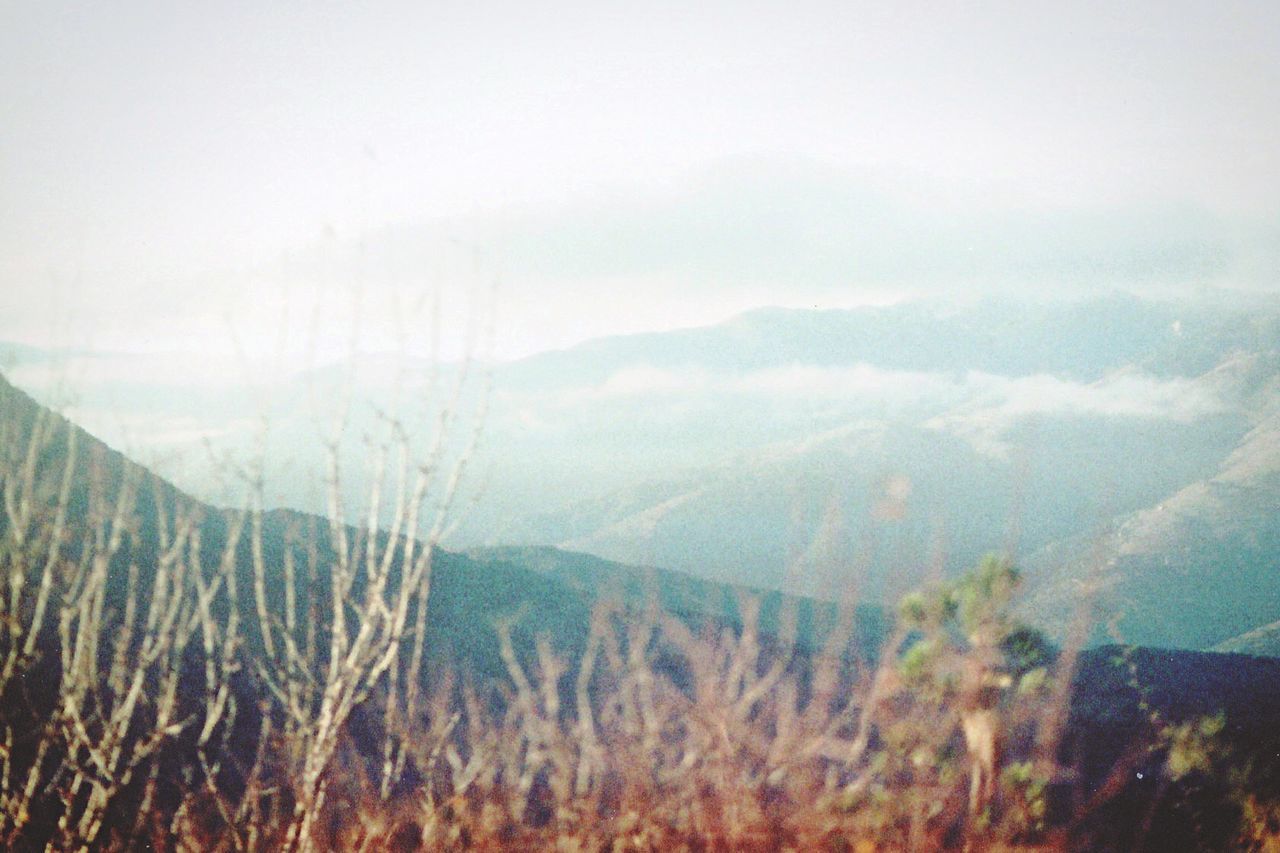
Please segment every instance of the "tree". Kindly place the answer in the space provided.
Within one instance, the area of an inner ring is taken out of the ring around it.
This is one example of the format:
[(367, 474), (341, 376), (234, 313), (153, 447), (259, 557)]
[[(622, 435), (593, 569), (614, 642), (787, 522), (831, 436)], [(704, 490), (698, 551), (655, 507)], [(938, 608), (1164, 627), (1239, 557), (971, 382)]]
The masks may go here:
[(907, 685), (926, 699), (952, 711), (964, 740), (969, 766), (969, 814), (981, 815), (996, 795), (1004, 732), (1008, 729), (1005, 703), (1015, 685), (1022, 693), (1040, 688), (1046, 681), (1045, 668), (1052, 658), (1052, 648), (1043, 634), (1017, 621), (1009, 611), (1020, 580), (1019, 572), (1005, 557), (987, 556), (977, 568), (957, 580), (905, 597), (899, 608), (904, 630), (912, 637), (900, 663)]

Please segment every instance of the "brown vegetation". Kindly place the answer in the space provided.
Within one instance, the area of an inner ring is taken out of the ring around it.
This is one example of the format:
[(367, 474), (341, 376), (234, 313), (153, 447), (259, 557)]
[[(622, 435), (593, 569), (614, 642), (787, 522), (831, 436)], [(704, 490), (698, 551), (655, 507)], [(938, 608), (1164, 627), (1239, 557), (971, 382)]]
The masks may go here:
[[(527, 644), (509, 620), (495, 625), (507, 680), (496, 685), (427, 661), (424, 621), (437, 539), (459, 471), (441, 471), (438, 455), (415, 461), (397, 424), (373, 454), (373, 490), (356, 526), (342, 503), (336, 442), (330, 474), (330, 517), (322, 529), (275, 531), (252, 479), (246, 510), (225, 512), (204, 508), (0, 383), (0, 537), (0, 843), (9, 848), (314, 849), (806, 850), (1065, 849), (1090, 845), (1090, 818), (1123, 784), (1130, 767), (1122, 757), (1109, 776), (1090, 786), (1060, 756), (1072, 656), (1051, 659), (1047, 645), (1008, 614), (1018, 575), (1006, 561), (991, 559), (966, 578), (909, 596), (878, 661), (850, 653), (851, 623), (825, 637), (823, 648), (804, 648), (786, 612), (775, 634), (761, 633), (758, 602), (744, 596), (740, 624), (690, 623), (658, 609), (597, 604), (580, 654), (568, 658), (545, 638)], [(1131, 755), (1164, 750), (1170, 780), (1211, 767), (1212, 726), (1162, 726)], [(1239, 839), (1258, 850), (1276, 844), (1275, 807), (1242, 790), (1246, 820)]]

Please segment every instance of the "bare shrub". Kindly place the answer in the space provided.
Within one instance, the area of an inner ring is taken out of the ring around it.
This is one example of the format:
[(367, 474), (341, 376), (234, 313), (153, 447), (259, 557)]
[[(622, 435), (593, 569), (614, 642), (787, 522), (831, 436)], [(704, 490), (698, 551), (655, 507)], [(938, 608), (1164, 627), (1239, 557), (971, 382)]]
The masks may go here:
[[(86, 437), (66, 420), (36, 405), (6, 384), (0, 384), (0, 486), (4, 497), (0, 573), (4, 602), (0, 633), (0, 705), (4, 747), (0, 760), (0, 835), (7, 844), (29, 846), (39, 839), (63, 849), (98, 844), (109, 821), (114, 835), (139, 833), (156, 805), (162, 750), (186, 731), (198, 732), (202, 747), (232, 712), (226, 678), (235, 667), (238, 642), (234, 617), (234, 574), (229, 571), (234, 540), (226, 540), (222, 558), (201, 548), (201, 509), (192, 501)], [(179, 687), (189, 662), (202, 669), (208, 702), (180, 702)], [(202, 648), (193, 654), (191, 642), (198, 634)]]
[[(370, 492), (357, 513), (345, 504), (337, 437), (331, 444), (327, 519), (265, 511), (261, 479), (249, 475), (246, 510), (204, 508), (0, 383), (0, 813), (0, 843), (11, 848), (88, 849), (441, 849), (684, 850), (1073, 849), (1089, 842), (1088, 823), (1125, 789), (1134, 768), (1155, 763), (1164, 781), (1146, 807), (1148, 824), (1163, 794), (1184, 778), (1220, 770), (1213, 743), (1220, 721), (1160, 721), (1089, 791), (1061, 755), (1075, 651), (1055, 657), (1043, 638), (1010, 616), (1019, 575), (1007, 561), (992, 558), (964, 577), (908, 595), (878, 653), (869, 655), (850, 620), (803, 638), (788, 604), (767, 633), (759, 599), (743, 594), (734, 617), (682, 618), (657, 606), (598, 602), (573, 655), (528, 632), (516, 616), (495, 618), (497, 648), (506, 677), (495, 683), (462, 666), (428, 666), (427, 607), (438, 544), (468, 451), (447, 466), (437, 444), (418, 454), (400, 422), (385, 418), (383, 438), (368, 444)], [(1239, 844), (1263, 850), (1276, 839), (1274, 804), (1241, 782)]]

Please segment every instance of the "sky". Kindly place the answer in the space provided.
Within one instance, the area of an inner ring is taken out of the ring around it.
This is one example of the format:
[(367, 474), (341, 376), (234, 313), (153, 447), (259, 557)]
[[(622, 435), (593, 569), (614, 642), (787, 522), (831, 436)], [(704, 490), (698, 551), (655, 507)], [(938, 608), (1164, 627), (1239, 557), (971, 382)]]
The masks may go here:
[(430, 350), (437, 336), (446, 357), (468, 349), (505, 359), (606, 334), (711, 323), (758, 304), (845, 306), (924, 296), (1008, 292), (1066, 295), (1111, 287), (1162, 293), (1210, 286), (1273, 293), (1280, 278), (1280, 8), (1272, 2), (994, 3), (499, 3), (485, 2), (279, 3), (0, 3), (0, 340), (133, 351), (220, 354), (247, 349), (291, 364), (353, 348)]

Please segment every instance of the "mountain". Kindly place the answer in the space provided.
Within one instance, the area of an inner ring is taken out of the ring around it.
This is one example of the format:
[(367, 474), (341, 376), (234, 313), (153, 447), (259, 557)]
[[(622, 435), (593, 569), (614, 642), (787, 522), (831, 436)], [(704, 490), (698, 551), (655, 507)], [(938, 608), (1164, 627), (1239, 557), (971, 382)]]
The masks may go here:
[(1280, 658), (1280, 620), (1259, 627), (1223, 641), (1215, 645), (1212, 650), (1216, 652), (1245, 654), (1251, 656)]
[[(937, 552), (950, 570), (970, 564), (982, 553), (1014, 544), (1029, 566), (1034, 596), (1028, 610), (1059, 626), (1074, 609), (1077, 582), (1097, 551), (1098, 531), (1113, 530), (1108, 605), (1128, 607), (1122, 634), (1133, 641), (1203, 649), (1278, 617), (1271, 591), (1275, 569), (1274, 410), (1278, 401), (1280, 321), (1274, 310), (1200, 312), (1118, 298), (1053, 314), (1049, 309), (1007, 327), (1012, 344), (1051, 341), (1053, 346), (985, 355), (971, 330), (997, 324), (1001, 311), (944, 315), (913, 309), (854, 312), (757, 311), (727, 325), (662, 337), (600, 342), (588, 349), (601, 376), (627, 365), (645, 415), (614, 400), (624, 447), (635, 433), (673, 445), (652, 454), (660, 460), (696, 446), (706, 453), (701, 463), (660, 461), (653, 472), (615, 489), (554, 502), (555, 486), (544, 491), (537, 510), (485, 518), (484, 540), (554, 544), (619, 560), (667, 565), (707, 577), (837, 596), (851, 585), (871, 600), (889, 600), (930, 573)], [(883, 335), (869, 335), (884, 353), (876, 363), (832, 370), (841, 359), (866, 356), (852, 330), (865, 330), (883, 318)], [(968, 340), (949, 360), (915, 344), (931, 334), (949, 342)], [(581, 430), (564, 443), (588, 459), (607, 443)], [(751, 365), (727, 379), (690, 360), (701, 356), (714, 363)], [(554, 373), (540, 356), (519, 368), (548, 386)], [(545, 462), (533, 440), (538, 416), (515, 456)], [(1168, 619), (1164, 595), (1179, 595), (1187, 618)], [(742, 406), (750, 381), (772, 389)], [(646, 351), (652, 355), (647, 373), (634, 366)], [(613, 436), (606, 421), (591, 423), (595, 433)], [(1213, 600), (1205, 602), (1204, 578), (1213, 578)], [(806, 357), (809, 363), (749, 371)], [(604, 405), (587, 397), (588, 419)], [(888, 345), (889, 328), (898, 330), (901, 346)], [(975, 366), (1009, 371), (1008, 375), (977, 373)], [(571, 364), (570, 350), (553, 358)], [(1069, 368), (1079, 351), (1091, 355)]]
[[(788, 612), (796, 621), (796, 640), (802, 651), (818, 651), (841, 619), (848, 617), (835, 602), (783, 594), (777, 591), (714, 582), (692, 575), (651, 566), (626, 565), (586, 554), (547, 547), (507, 546), (473, 549), (467, 555), (486, 564), (509, 564), (533, 571), (567, 587), (587, 601), (616, 600), (637, 614), (652, 603), (694, 626), (741, 626), (743, 602), (753, 598), (760, 603), (759, 628), (763, 634), (776, 636), (781, 633), (781, 617)], [(854, 648), (872, 657), (891, 630), (890, 616), (882, 607), (856, 604), (852, 613), (856, 628)]]
[(1191, 482), (1146, 507), (1118, 517), (1107, 535), (1057, 543), (1032, 556), (1032, 590), (1027, 611), (1047, 624), (1059, 624), (1084, 587), (1094, 588), (1099, 621), (1128, 642), (1157, 646), (1263, 652), (1275, 648), (1267, 641), (1280, 610), (1280, 358), (1273, 352), (1267, 355), (1251, 354), (1230, 358), (1205, 376), (1233, 395), (1253, 425), (1210, 475)]
[[(760, 595), (762, 606), (762, 648), (770, 651), (784, 606), (796, 608), (800, 642), (794, 666), (802, 673), (839, 615), (832, 603), (730, 586), (668, 570), (626, 565), (546, 547), (501, 547), (458, 553), (438, 551), (426, 623), (428, 647), (437, 663), (456, 666), (475, 683), (505, 683), (506, 671), (493, 626), (496, 619), (514, 618), (513, 642), (517, 656), (533, 658), (536, 636), (544, 636), (573, 662), (581, 654), (592, 602), (603, 596), (617, 599), (634, 615), (653, 601), (711, 636), (740, 627), (745, 596)], [(1108, 647), (1083, 652), (1075, 669), (1063, 750), (1080, 769), (1080, 791), (1091, 791), (1127, 759), (1135, 743), (1150, 735), (1152, 713), (1173, 724), (1224, 711), (1227, 725), (1217, 746), (1258, 762), (1263, 780), (1276, 747), (1276, 709), (1280, 707), (1280, 661), (1239, 655)], [(0, 378), (0, 431), (7, 514), (0, 518), (0, 540), (8, 544), (15, 492), (13, 474), (27, 457), (25, 437), (34, 429), (51, 429), (54, 440), (37, 463), (67, 477), (71, 527), (93, 523), (101, 495), (113, 500), (126, 483), (140, 484), (140, 509), (148, 515), (194, 513), (207, 563), (220, 555), (235, 513), (199, 502), (38, 404)], [(291, 551), (311, 553), (310, 582), (302, 583), (300, 614), (313, 619), (333, 591), (328, 586), (334, 557), (327, 521), (292, 510), (273, 510), (262, 514), (261, 556), (267, 581), (268, 612), (279, 616), (286, 604), (278, 588)], [(191, 777), (180, 774), (197, 765), (199, 725), (178, 726), (166, 742), (151, 779), (160, 781), (154, 800), (131, 788), (118, 795), (104, 818), (107, 826), (127, 832), (140, 801), (168, 816)], [(0, 698), (0, 714), (8, 732), (45, 731), (60, 682), (56, 633), (48, 630), (30, 670)], [(251, 665), (234, 666), (230, 681), (240, 712), (220, 736), (219, 762), (230, 768), (250, 765), (270, 693)], [(1169, 799), (1152, 821), (1150, 843), (1169, 850), (1186, 832), (1224, 844), (1234, 830), (1228, 789), (1196, 781), (1216, 824), (1207, 828), (1179, 811), (1182, 800)], [(1115, 798), (1120, 818), (1099, 821), (1100, 849), (1122, 849), (1152, 802), (1143, 777), (1159, 778), (1164, 757), (1158, 749), (1137, 754), (1133, 773)], [(137, 587), (145, 600), (154, 581), (162, 534), (144, 515), (131, 530), (110, 575)], [(1218, 476), (1250, 479), (1265, 471), (1272, 421), (1265, 419)], [(199, 720), (207, 703), (198, 641), (192, 643), (178, 702), (178, 719)], [(882, 641), (887, 626), (885, 613), (865, 606), (858, 611), (854, 651), (869, 656)], [(349, 723), (352, 742), (359, 746), (382, 721), (384, 710), (375, 703), (355, 709)], [(263, 653), (247, 593), (242, 600), (246, 643), (235, 650), (246, 664)], [(253, 584), (251, 548), (236, 549), (236, 583), (245, 591)], [(42, 822), (57, 809), (39, 809), (28, 835), (51, 838), (55, 828)], [(74, 436), (78, 454), (70, 468), (57, 436)], [(900, 507), (882, 501), (881, 518), (890, 521)], [(664, 672), (660, 649), (655, 647), (656, 668)], [(232, 791), (238, 770), (222, 781)], [(40, 760), (58, 761), (57, 746)], [(348, 537), (358, 542), (359, 531), (347, 528)], [(1119, 839), (1106, 847), (1109, 831)]]
[[(572, 657), (585, 640), (591, 609), (598, 599), (616, 596), (631, 609), (645, 607), (649, 588), (659, 589), (661, 604), (699, 624), (724, 625), (740, 623), (740, 597), (753, 591), (704, 581), (673, 571), (627, 566), (551, 549), (487, 549), (465, 554), (438, 548), (434, 553), (425, 645), (440, 661), (459, 664), (481, 677), (505, 676), (494, 628), (498, 620), (513, 619), (512, 631), (524, 650), (532, 649), (534, 636), (546, 635), (557, 649)], [(0, 473), (20, 471), (33, 430), (49, 436), (33, 470), (37, 479), (63, 476), (69, 437), (74, 439), (67, 518), (75, 530), (116, 502), (126, 487), (133, 491), (135, 519), (113, 564), (108, 583), (119, 583), (126, 565), (136, 564), (143, 597), (148, 594), (162, 547), (158, 518), (189, 516), (197, 520), (204, 564), (215, 565), (220, 559), (237, 511), (212, 506), (197, 500), (40, 404), (0, 376), (0, 436), (7, 465)], [(331, 597), (330, 572), (335, 559), (329, 522), (325, 518), (277, 508), (262, 514), (262, 543), (267, 601), (272, 612), (282, 613), (286, 551), (314, 563), (310, 571), (298, 573), (298, 618), (308, 619), (308, 602), (326, 602)], [(825, 632), (835, 617), (834, 607), (820, 602), (790, 600), (811, 632)], [(254, 588), (252, 553), (243, 539), (236, 550), (238, 585), (243, 592)], [(249, 642), (261, 650), (252, 595), (241, 592), (241, 620)], [(879, 610), (863, 610), (868, 638), (881, 636), (883, 620)], [(57, 493), (38, 486), (36, 494), (53, 506)], [(0, 514), (0, 542), (8, 535), (9, 516)], [(362, 542), (361, 530), (349, 527), (345, 534), (350, 542)], [(780, 599), (775, 594), (765, 610), (776, 615)], [(122, 602), (122, 586), (110, 592), (111, 600)]]
[[(75, 454), (69, 475), (68, 524), (89, 525), (94, 514), (113, 507), (126, 487), (133, 491), (135, 519), (112, 566), (137, 564), (142, 593), (149, 591), (161, 548), (158, 518), (188, 516), (197, 520), (205, 565), (216, 565), (227, 541), (235, 512), (202, 503), (39, 404), (0, 376), (0, 416), (5, 453), (11, 463), (20, 464), (34, 430), (49, 435), (35, 466), (36, 477), (63, 474), (69, 438), (74, 438)], [(525, 609), (537, 615), (537, 628), (569, 641), (584, 630), (589, 605), (550, 579), (505, 563), (481, 563), (441, 550), (434, 561), (432, 597), (428, 623), (436, 647), (452, 646), (475, 664), (487, 656), (484, 666), (495, 674), (503, 670), (497, 662), (496, 645), (484, 630), (493, 618)], [(264, 512), (262, 523), (262, 548), (266, 561), (266, 583), (274, 610), (283, 606), (283, 554), (300, 547), (297, 537), (304, 534), (315, 547), (314, 589), (308, 589), (306, 579), (300, 580), (300, 609), (308, 598), (328, 599), (328, 567), (333, 560), (327, 519), (287, 510)], [(239, 589), (253, 589), (250, 548), (242, 541), (236, 552)], [(239, 598), (250, 641), (258, 643), (252, 599), (246, 594)], [(36, 494), (53, 503), (56, 493), (41, 489), (38, 482)], [(9, 519), (0, 517), (0, 537), (7, 535)], [(123, 574), (113, 569), (108, 582), (115, 583)], [(349, 528), (347, 536), (358, 542), (359, 531)]]
[(1174, 305), (1157, 305), (1120, 292), (1083, 301), (1057, 304), (989, 298), (969, 306), (939, 307), (918, 303), (843, 309), (756, 308), (720, 325), (594, 340), (566, 350), (532, 356), (503, 369), (504, 378), (516, 386), (531, 387), (603, 381), (620, 370), (642, 363), (658, 369), (698, 368), (713, 371), (738, 372), (805, 364), (825, 367), (869, 364), (895, 371), (968, 370), (1010, 376), (1052, 373), (1088, 380), (1135, 361), (1166, 344), (1181, 313)]
[[(661, 566), (719, 582), (881, 603), (937, 572), (958, 572), (990, 550), (1012, 549), (1029, 568), (1035, 611), (1063, 621), (1104, 531), (1115, 550), (1111, 584), (1129, 608), (1132, 637), (1183, 647), (1206, 648), (1280, 618), (1265, 600), (1247, 605), (1241, 589), (1274, 560), (1268, 448), (1276, 440), (1267, 413), (1277, 397), (1280, 312), (1274, 304), (1212, 296), (1162, 302), (1115, 294), (1063, 303), (992, 298), (965, 305), (910, 304), (842, 310), (760, 309), (708, 327), (600, 339), (506, 364), (475, 367), (454, 393), (462, 368), (386, 357), (333, 365), (245, 390), (187, 382), (91, 386), (75, 414), (135, 445), (143, 459), (201, 498), (230, 502), (224, 458), (263, 458), (270, 502), (304, 511), (323, 512), (322, 452), (337, 411), (346, 413), (344, 472), (353, 499), (364, 491), (369, 437), (392, 415), (425, 445), (434, 426), (450, 416), (441, 468), (468, 453), (468, 436), (478, 434), (447, 546), (459, 552), (497, 546), (557, 547), (628, 564)], [(1189, 619), (1162, 628), (1161, 589), (1184, 596)], [(1194, 608), (1197, 576), (1224, 582), (1221, 607)]]

